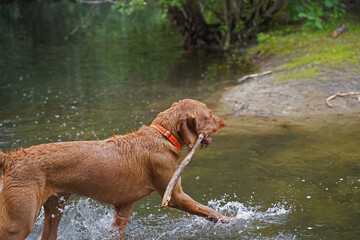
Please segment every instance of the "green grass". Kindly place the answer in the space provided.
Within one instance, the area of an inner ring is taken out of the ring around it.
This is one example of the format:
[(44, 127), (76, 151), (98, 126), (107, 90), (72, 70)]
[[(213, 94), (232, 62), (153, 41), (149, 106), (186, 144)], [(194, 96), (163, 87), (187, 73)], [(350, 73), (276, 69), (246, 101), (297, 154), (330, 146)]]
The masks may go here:
[(335, 39), (330, 36), (331, 32), (339, 26), (327, 25), (324, 30), (308, 30), (300, 27), (286, 28), (280, 31), (274, 31), (267, 33), (260, 33), (258, 36), (259, 44), (249, 50), (251, 55), (256, 53), (259, 58), (270, 57), (278, 57), (286, 59), (285, 63), (279, 65), (276, 70), (281, 70), (275, 81), (284, 81), (288, 79), (310, 78), (317, 77), (324, 73), (319, 69), (327, 68), (338, 69), (356, 67), (360, 65), (360, 21), (355, 21), (351, 20), (346, 22), (348, 30)]
[(318, 69), (317, 67), (311, 67), (309, 68), (304, 68), (299, 70), (297, 69), (293, 69), (295, 70), (284, 73), (280, 73), (274, 80), (276, 82), (282, 82), (291, 79), (300, 79), (311, 78), (319, 76), (321, 73)]

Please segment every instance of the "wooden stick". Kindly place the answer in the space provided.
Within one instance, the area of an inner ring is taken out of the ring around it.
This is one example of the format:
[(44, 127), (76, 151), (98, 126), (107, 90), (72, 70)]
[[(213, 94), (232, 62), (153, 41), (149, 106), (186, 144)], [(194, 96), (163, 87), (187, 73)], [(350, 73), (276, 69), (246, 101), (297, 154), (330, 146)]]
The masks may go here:
[(266, 75), (270, 74), (274, 71), (269, 70), (261, 73), (255, 74), (253, 74), (247, 75), (237, 80), (237, 83), (242, 83), (251, 78), (255, 78)]
[(360, 92), (348, 92), (346, 93), (337, 93), (327, 98), (326, 101), (327, 106), (331, 108), (334, 107), (330, 104), (330, 100), (332, 100), (336, 98), (337, 96), (342, 97), (352, 95), (357, 95), (358, 97), (358, 102), (360, 102)]
[(161, 207), (166, 207), (171, 198), (171, 196), (173, 189), (181, 175), (185, 167), (187, 166), (195, 152), (202, 140), (204, 136), (205, 135), (201, 134), (198, 137), (198, 138), (190, 152), (187, 155), (179, 166), (173, 175), (172, 178), (169, 183), (163, 196)]

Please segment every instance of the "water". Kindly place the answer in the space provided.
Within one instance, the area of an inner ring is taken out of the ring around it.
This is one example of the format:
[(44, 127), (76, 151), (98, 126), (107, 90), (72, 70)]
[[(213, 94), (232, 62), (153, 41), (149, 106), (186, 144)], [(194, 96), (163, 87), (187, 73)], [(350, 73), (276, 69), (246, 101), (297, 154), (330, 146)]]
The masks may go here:
[[(169, 107), (173, 101), (190, 97), (205, 101), (216, 108), (215, 91), (231, 80), (251, 69), (247, 64), (232, 64), (231, 57), (217, 54), (197, 53), (185, 53), (181, 48), (181, 38), (173, 28), (165, 22), (158, 20), (155, 9), (138, 13), (129, 19), (121, 16), (106, 5), (97, 7), (93, 15), (75, 35), (67, 39), (66, 37), (88, 12), (91, 6), (62, 1), (57, 3), (22, 5), (0, 5), (0, 118), (0, 148), (4, 151), (46, 142), (101, 139), (135, 130), (144, 124), (149, 124), (157, 113)], [(226, 116), (228, 124), (223, 133), (214, 137), (210, 147), (197, 153), (183, 174), (182, 184), (185, 191), (196, 200), (234, 218), (229, 224), (214, 224), (180, 211), (168, 208), (160, 209), (161, 198), (155, 193), (136, 203), (126, 233), (126, 239), (356, 239), (360, 234), (360, 153), (358, 148), (360, 137), (359, 115), (347, 115), (319, 116), (300, 119), (274, 119)], [(71, 197), (59, 227), (59, 239), (111, 239), (112, 208), (85, 198)], [(40, 239), (43, 216), (41, 212), (34, 229), (28, 239)], [(219, 106), (215, 111), (220, 112)]]
[[(4, 137), (0, 147), (6, 149), (37, 144), (42, 142), (105, 138), (114, 132), (121, 133), (139, 128), (143, 124), (153, 118), (158, 111), (162, 110), (178, 99), (190, 97), (196, 98), (209, 96), (223, 82), (233, 78), (231, 69), (224, 65), (227, 61), (227, 57), (216, 54), (200, 54), (185, 53), (181, 47), (181, 37), (170, 25), (157, 20), (157, 16), (151, 8), (149, 12), (141, 12), (129, 19), (112, 10), (106, 5), (97, 7), (92, 17), (78, 33), (65, 41), (66, 36), (81, 22), (89, 10), (91, 6), (62, 1), (58, 3), (40, 4), (30, 4), (23, 7), (0, 5), (1, 20), (0, 71), (1, 130)], [(235, 65), (239, 72), (250, 67), (243, 65)]]

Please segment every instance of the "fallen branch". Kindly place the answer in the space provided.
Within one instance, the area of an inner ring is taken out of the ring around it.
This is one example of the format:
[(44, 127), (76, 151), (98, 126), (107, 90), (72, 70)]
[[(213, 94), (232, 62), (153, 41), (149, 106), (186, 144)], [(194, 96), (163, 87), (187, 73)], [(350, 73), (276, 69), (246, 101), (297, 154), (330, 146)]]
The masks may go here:
[(332, 100), (339, 96), (340, 97), (342, 97), (352, 95), (357, 95), (358, 97), (357, 101), (360, 102), (360, 92), (348, 92), (346, 93), (337, 93), (327, 98), (326, 101), (327, 106), (331, 108), (334, 107), (330, 104), (330, 100)]
[(331, 33), (331, 35), (333, 38), (337, 38), (340, 34), (344, 33), (347, 29), (346, 25), (344, 24), (342, 24), (342, 25)]
[(255, 78), (270, 74), (274, 71), (269, 70), (261, 73), (255, 74), (253, 74), (247, 75), (237, 80), (237, 83), (242, 83), (251, 78)]
[(161, 207), (166, 207), (171, 198), (171, 196), (173, 189), (181, 175), (183, 171), (190, 161), (195, 152), (202, 140), (204, 136), (203, 134), (200, 134), (196, 142), (191, 150), (188, 154), (184, 159), (175, 172), (172, 177), (172, 178), (169, 183), (163, 196)]
[(67, 39), (71, 36), (75, 34), (78, 30), (85, 22), (92, 14), (94, 11), (97, 5), (92, 5), (89, 11), (85, 17), (80, 23), (80, 24), (73, 29), (67, 37), (66, 35), (66, 39)]

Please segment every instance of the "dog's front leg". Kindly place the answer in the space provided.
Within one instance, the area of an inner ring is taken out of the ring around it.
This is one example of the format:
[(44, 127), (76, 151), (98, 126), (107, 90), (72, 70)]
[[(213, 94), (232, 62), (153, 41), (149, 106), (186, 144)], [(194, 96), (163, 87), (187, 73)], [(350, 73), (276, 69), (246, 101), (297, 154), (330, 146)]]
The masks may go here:
[[(198, 203), (185, 193), (183, 191), (181, 185), (181, 177), (180, 177), (173, 190), (169, 204), (170, 207), (176, 208), (205, 218), (211, 221), (216, 222), (220, 221), (225, 223), (230, 221), (232, 217), (227, 217), (210, 208)], [(168, 155), (164, 153), (160, 155), (154, 155), (152, 174), (152, 182), (154, 190), (159, 193), (162, 198), (168, 185), (172, 177), (172, 174), (177, 170), (178, 164), (176, 160), (169, 161), (169, 159), (174, 159), (172, 155)]]
[(41, 238), (43, 240), (49, 240), (53, 239), (55, 240), (57, 237), (58, 226), (65, 208), (66, 203), (69, 198), (71, 194), (65, 193), (59, 193), (55, 195), (51, 195), (45, 203), (44, 206), (44, 213), (45, 217), (44, 221), (44, 225)]
[(195, 201), (192, 198), (182, 191), (180, 184), (178, 183), (176, 187), (174, 188), (169, 205), (171, 207), (175, 208), (203, 217), (208, 220), (215, 222), (219, 221), (225, 223), (229, 222), (232, 218), (223, 215), (214, 210)]
[(119, 239), (123, 239), (125, 234), (125, 231), (126, 227), (131, 215), (131, 211), (134, 204), (134, 202), (131, 202), (126, 204), (115, 206), (114, 213), (114, 220), (113, 227), (117, 229), (118, 230), (119, 238)]

